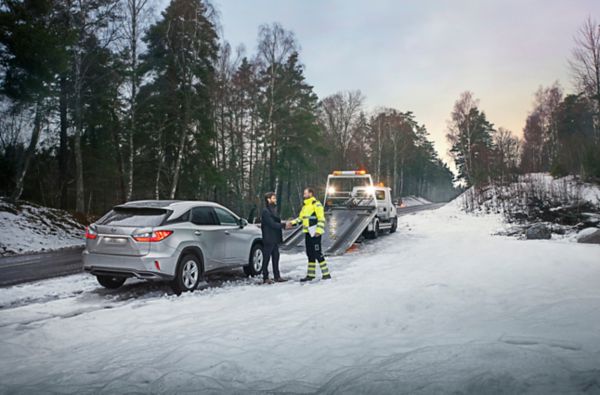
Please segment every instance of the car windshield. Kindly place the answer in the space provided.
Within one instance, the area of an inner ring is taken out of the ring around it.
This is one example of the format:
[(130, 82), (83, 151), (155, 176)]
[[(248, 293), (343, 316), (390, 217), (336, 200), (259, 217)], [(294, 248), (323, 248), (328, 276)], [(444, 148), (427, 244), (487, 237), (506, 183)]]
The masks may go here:
[(97, 223), (101, 225), (140, 227), (154, 227), (162, 224), (168, 211), (164, 209), (149, 208), (116, 207), (97, 222)]

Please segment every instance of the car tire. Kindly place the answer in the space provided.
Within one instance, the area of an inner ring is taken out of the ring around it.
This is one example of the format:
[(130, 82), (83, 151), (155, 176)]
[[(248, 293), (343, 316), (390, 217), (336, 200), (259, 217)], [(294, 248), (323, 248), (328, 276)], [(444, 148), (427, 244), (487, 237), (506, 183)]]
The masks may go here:
[(250, 277), (255, 276), (261, 274), (262, 270), (262, 266), (264, 263), (264, 257), (263, 253), (262, 244), (256, 242), (252, 247), (249, 259), (248, 265), (244, 266), (243, 269), (245, 274)]
[(397, 232), (398, 220), (396, 216), (392, 221), (392, 225), (390, 229), (390, 234), (393, 233)]
[(97, 280), (99, 284), (108, 289), (116, 289), (122, 286), (126, 280), (126, 278), (124, 277), (119, 277), (104, 275), (97, 275)]
[(195, 254), (186, 254), (181, 257), (177, 266), (175, 277), (171, 284), (173, 291), (178, 295), (184, 292), (193, 292), (197, 287), (203, 276), (203, 271), (200, 259)]

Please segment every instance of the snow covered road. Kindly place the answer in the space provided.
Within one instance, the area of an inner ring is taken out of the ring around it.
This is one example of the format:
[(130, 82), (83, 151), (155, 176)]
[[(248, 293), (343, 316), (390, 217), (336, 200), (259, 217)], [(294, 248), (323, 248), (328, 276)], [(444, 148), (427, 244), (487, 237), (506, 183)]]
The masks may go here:
[[(133, 284), (118, 291), (103, 291), (90, 276), (80, 275), (0, 289), (0, 393), (56, 392), (61, 393), (250, 393), (254, 392), (399, 393), (600, 393), (600, 246), (554, 241), (525, 241), (490, 235), (501, 226), (499, 217), (465, 215), (452, 204), (444, 208), (403, 216), (397, 233), (363, 245), (358, 252), (329, 260), (334, 280), (306, 285), (293, 282), (268, 286), (257, 285), (257, 280), (233, 276), (217, 282), (217, 286), (179, 297), (168, 295), (165, 285)], [(306, 273), (303, 255), (283, 255), (283, 275), (297, 280)]]

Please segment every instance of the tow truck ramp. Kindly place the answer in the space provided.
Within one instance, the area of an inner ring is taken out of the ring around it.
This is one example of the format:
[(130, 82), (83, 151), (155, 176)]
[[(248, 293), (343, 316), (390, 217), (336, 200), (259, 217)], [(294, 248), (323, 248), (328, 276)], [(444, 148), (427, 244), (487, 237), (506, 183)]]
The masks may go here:
[[(357, 207), (352, 209), (346, 208), (333, 208), (325, 212), (326, 219), (325, 232), (322, 238), (322, 243), (323, 253), (330, 256), (344, 254), (361, 235), (377, 212), (371, 208), (365, 208)], [(300, 227), (285, 235), (282, 248), (290, 250), (303, 247), (305, 236)]]

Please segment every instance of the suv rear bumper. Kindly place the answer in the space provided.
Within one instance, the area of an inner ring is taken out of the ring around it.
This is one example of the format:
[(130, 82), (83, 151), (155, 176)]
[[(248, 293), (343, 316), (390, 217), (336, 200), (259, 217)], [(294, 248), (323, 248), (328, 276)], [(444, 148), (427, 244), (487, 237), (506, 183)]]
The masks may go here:
[[(103, 275), (119, 277), (134, 277), (147, 280), (172, 280), (174, 277), (174, 268), (177, 262), (175, 258), (167, 257), (139, 256), (128, 256), (90, 253), (85, 249), (82, 254), (84, 270), (94, 275)], [(155, 265), (155, 261), (159, 262), (160, 271)], [(172, 269), (173, 273), (169, 273)]]

